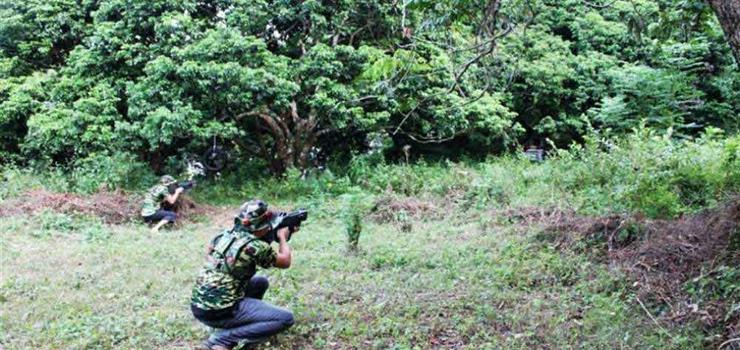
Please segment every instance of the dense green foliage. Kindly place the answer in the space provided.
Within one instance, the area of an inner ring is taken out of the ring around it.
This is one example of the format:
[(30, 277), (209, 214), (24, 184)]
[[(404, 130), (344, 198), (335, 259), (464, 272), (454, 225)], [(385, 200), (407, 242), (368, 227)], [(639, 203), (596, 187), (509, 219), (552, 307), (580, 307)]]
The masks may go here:
[[(346, 171), (335, 173), (329, 170), (305, 177), (293, 169), (280, 179), (261, 175), (249, 163), (220, 178), (206, 180), (191, 193), (197, 201), (233, 205), (239, 205), (244, 199), (234, 194), (243, 193), (270, 201), (299, 201), (308, 208), (319, 208), (324, 201), (340, 198), (346, 211), (339, 213), (348, 227), (353, 224), (353, 216), (366, 214), (375, 197), (390, 194), (418, 197), (439, 196), (448, 198), (465, 208), (473, 209), (535, 206), (571, 208), (583, 214), (630, 213), (638, 212), (654, 218), (670, 218), (711, 207), (740, 191), (740, 136), (725, 137), (719, 129), (711, 129), (695, 140), (676, 140), (670, 132), (659, 133), (642, 127), (622, 138), (611, 138), (592, 133), (582, 146), (559, 150), (548, 160), (539, 164), (521, 156), (498, 157), (482, 162), (428, 162), (423, 160), (409, 165), (392, 164), (374, 155), (356, 156)], [(45, 188), (56, 191), (93, 192), (99, 188), (112, 184), (138, 190), (157, 180), (145, 168), (118, 167), (107, 163), (97, 162), (74, 173), (74, 177), (64, 176), (58, 170), (38, 176), (31, 171), (10, 167), (1, 174), (4, 186), (0, 188), (0, 199), (14, 197), (31, 188)], [(130, 169), (128, 175), (121, 173), (121, 169)]]
[(94, 162), (120, 163), (121, 158), (144, 162), (159, 173), (187, 152), (199, 154), (215, 140), (231, 150), (232, 164), (255, 160), (251, 165), (281, 173), (291, 167), (305, 168), (312, 165), (312, 150), (340, 158), (366, 148), (366, 135), (381, 135), (390, 142), (389, 154), (396, 154), (405, 143), (413, 145), (413, 155), (443, 152), (445, 156), (483, 155), (523, 144), (546, 145), (549, 138), (560, 148), (582, 140), (590, 125), (605, 132), (624, 133), (643, 120), (649, 127), (674, 130), (674, 136), (694, 135), (710, 125), (732, 134), (737, 131), (740, 111), (740, 77), (718, 23), (707, 4), (691, 0), (650, 0), (614, 1), (603, 7), (581, 1), (502, 0), (498, 11), (483, 11), (492, 2), (465, 0), (384, 2), (362, 0), (340, 1), (172, 1), (98, 0), (11, 1), (0, 1), (0, 159), (27, 164), (77, 166)]
[[(268, 196), (279, 193), (284, 198), (352, 191), (355, 185), (377, 195), (389, 192), (420, 197), (431, 195), (442, 196), (454, 200), (466, 208), (514, 207), (533, 206), (572, 208), (585, 214), (626, 213), (641, 212), (650, 217), (673, 217), (710, 207), (740, 190), (740, 140), (737, 136), (726, 139), (719, 135), (709, 133), (695, 141), (673, 141), (670, 133), (657, 134), (647, 129), (641, 129), (623, 139), (611, 139), (595, 136), (589, 137), (583, 147), (558, 151), (556, 156), (543, 163), (535, 163), (520, 157), (495, 158), (486, 162), (471, 164), (457, 163), (427, 164), (423, 162), (410, 166), (400, 166), (358, 158), (354, 162), (347, 177), (327, 176), (306, 181), (270, 181), (261, 195)], [(242, 188), (245, 192), (257, 186), (247, 183)], [(300, 187), (290, 186), (299, 182)]]

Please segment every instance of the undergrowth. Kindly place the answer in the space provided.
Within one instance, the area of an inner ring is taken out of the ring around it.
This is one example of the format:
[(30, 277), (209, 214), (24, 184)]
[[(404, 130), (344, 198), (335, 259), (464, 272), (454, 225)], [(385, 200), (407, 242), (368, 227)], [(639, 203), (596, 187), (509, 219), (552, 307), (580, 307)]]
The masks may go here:
[[(396, 194), (419, 197), (426, 196), (446, 197), (467, 208), (539, 206), (574, 208), (578, 213), (601, 214), (612, 212), (641, 213), (652, 218), (672, 218), (715, 205), (729, 194), (740, 191), (740, 136), (725, 137), (714, 128), (694, 140), (677, 140), (668, 132), (662, 135), (648, 128), (640, 128), (623, 138), (607, 138), (594, 133), (583, 143), (566, 150), (554, 149), (543, 163), (534, 163), (519, 155), (507, 155), (476, 163), (428, 163), (423, 160), (407, 165), (391, 164), (374, 155), (356, 156), (344, 170), (312, 172), (307, 175), (291, 168), (283, 177), (269, 177), (235, 167), (232, 172), (216, 178), (202, 179), (191, 195), (198, 201), (219, 204), (238, 204), (245, 197), (259, 197), (269, 200), (289, 199), (307, 204), (323, 201), (350, 192), (363, 192), (369, 195)], [(0, 189), (0, 198), (16, 197), (29, 188), (42, 187), (53, 190), (88, 193), (99, 187), (120, 187), (133, 191), (143, 191), (156, 181), (154, 176), (141, 171), (134, 162), (122, 162), (130, 173), (126, 176), (115, 170), (111, 162), (102, 160), (97, 163), (88, 163), (70, 174), (58, 169), (44, 174), (7, 165), (2, 172), (3, 185)]]
[(370, 195), (396, 194), (419, 197), (431, 196), (447, 198), (467, 208), (540, 206), (574, 208), (577, 212), (586, 214), (625, 213), (639, 213), (654, 218), (672, 218), (714, 206), (729, 195), (740, 191), (740, 136), (726, 137), (710, 132), (695, 140), (675, 140), (670, 133), (660, 134), (643, 127), (625, 138), (613, 139), (592, 135), (584, 145), (575, 145), (567, 150), (553, 150), (545, 162), (535, 164), (519, 154), (497, 157), (478, 163), (428, 163), (422, 160), (410, 165), (390, 164), (375, 156), (357, 156), (343, 173), (325, 172), (302, 178), (297, 171), (288, 172), (284, 178), (232, 179), (228, 178), (203, 184), (197, 194), (202, 201), (227, 202), (234, 198), (233, 194), (240, 193), (272, 199), (300, 198), (305, 201), (321, 201), (349, 192), (362, 191)]
[[(693, 323), (674, 326), (653, 319), (666, 311), (658, 304), (641, 305), (639, 290), (629, 279), (626, 271), (608, 263), (612, 244), (626, 245), (649, 238), (638, 225), (621, 225), (617, 236), (589, 236), (564, 247), (560, 233), (515, 229), (520, 223), (506, 211), (569, 212), (586, 217), (605, 215), (670, 219), (688, 216), (713, 207), (740, 191), (740, 136), (724, 137), (711, 130), (698, 139), (681, 140), (643, 128), (624, 138), (614, 139), (593, 134), (584, 144), (550, 152), (545, 162), (536, 163), (514, 154), (478, 162), (418, 162), (411, 164), (391, 164), (376, 156), (356, 156), (346, 169), (304, 174), (292, 169), (282, 178), (266, 177), (238, 167), (218, 178), (205, 179), (188, 195), (197, 202), (227, 207), (204, 218), (152, 235), (145, 226), (128, 223), (108, 225), (95, 216), (43, 211), (33, 215), (0, 218), (0, 262), (3, 269), (0, 294), (0, 346), (11, 348), (192, 348), (206, 333), (187, 311), (187, 296), (207, 238), (221, 226), (230, 223), (233, 208), (248, 198), (261, 197), (278, 209), (308, 208), (311, 216), (293, 241), (297, 263), (288, 271), (269, 271), (272, 285), (268, 300), (292, 309), (297, 314), (297, 325), (268, 346), (280, 348), (462, 349), (591, 348), (691, 349), (721, 343), (724, 330)], [(56, 169), (42, 174), (8, 165), (3, 168), (0, 201), (19, 204), (31, 188), (85, 193), (100, 188), (125, 188), (132, 193), (145, 190), (157, 177), (129, 163), (133, 173), (127, 178), (112, 162), (101, 160), (99, 169), (93, 162), (71, 172)], [(681, 286), (697, 305), (727, 299), (730, 306), (726, 322), (737, 316), (738, 269), (731, 264), (709, 265)], [(736, 233), (727, 248), (738, 250)]]

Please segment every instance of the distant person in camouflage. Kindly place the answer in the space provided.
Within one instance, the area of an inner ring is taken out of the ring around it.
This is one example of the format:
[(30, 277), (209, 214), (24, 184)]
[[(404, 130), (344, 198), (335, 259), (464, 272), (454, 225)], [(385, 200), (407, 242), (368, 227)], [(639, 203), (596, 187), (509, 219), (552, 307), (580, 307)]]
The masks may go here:
[(262, 239), (272, 228), (270, 224), (271, 212), (267, 210), (267, 204), (258, 199), (244, 203), (241, 207), (232, 229), (221, 232), (212, 238), (207, 250), (205, 266), (199, 274), (192, 292), (191, 309), (195, 318), (206, 325), (217, 329), (203, 344), (204, 348), (211, 350), (225, 350), (234, 348), (238, 344), (254, 344), (291, 326), (294, 322), (293, 315), (289, 310), (274, 306), (261, 300), (269, 285), (266, 277), (255, 275), (257, 267), (266, 268), (276, 267), (285, 269), (291, 265), (291, 251), (286, 241), (291, 231), (287, 228), (278, 230), (277, 235), (279, 247), (275, 252), (268, 242)]
[(174, 204), (177, 200), (178, 196), (185, 190), (181, 187), (177, 187), (173, 194), (169, 192), (168, 186), (175, 184), (176, 180), (171, 175), (165, 175), (160, 178), (160, 183), (152, 187), (145, 193), (141, 211), (141, 215), (146, 223), (157, 223), (152, 227), (152, 232), (155, 233), (163, 226), (169, 222), (175, 222), (176, 218), (176, 212), (162, 209), (162, 205), (165, 201), (170, 204)]

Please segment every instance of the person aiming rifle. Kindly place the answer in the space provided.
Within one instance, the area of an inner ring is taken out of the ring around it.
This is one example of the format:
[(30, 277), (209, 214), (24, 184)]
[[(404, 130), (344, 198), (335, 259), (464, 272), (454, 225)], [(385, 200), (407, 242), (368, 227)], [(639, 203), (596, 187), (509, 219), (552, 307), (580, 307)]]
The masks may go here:
[(175, 178), (169, 175), (163, 175), (160, 179), (159, 184), (152, 187), (145, 193), (140, 214), (146, 223), (157, 223), (151, 228), (152, 233), (156, 233), (161, 227), (170, 222), (174, 223), (177, 217), (175, 211), (165, 210), (162, 205), (166, 202), (172, 205), (177, 201), (179, 196), (185, 189), (179, 186), (171, 187), (178, 184)]
[(177, 218), (177, 214), (172, 209), (177, 201), (180, 194), (191, 189), (196, 185), (195, 176), (202, 176), (205, 174), (203, 165), (200, 162), (188, 161), (186, 172), (188, 176), (188, 180), (183, 182), (177, 182), (175, 178), (169, 175), (163, 175), (160, 179), (159, 184), (152, 187), (145, 193), (141, 211), (141, 216), (146, 223), (156, 223), (152, 228), (151, 232), (156, 233), (163, 226), (168, 223), (174, 223)]
[[(252, 200), (243, 204), (235, 218), (233, 228), (219, 233), (212, 238), (206, 252), (206, 263), (198, 275), (191, 297), (191, 310), (195, 318), (204, 324), (216, 329), (202, 345), (202, 349), (215, 350), (229, 350), (240, 344), (255, 344), (292, 326), (294, 319), (291, 311), (266, 303), (262, 299), (269, 285), (266, 277), (256, 275), (257, 266), (265, 269), (274, 267), (284, 269), (289, 268), (292, 260), (291, 250), (287, 243), (293, 233), (299, 230), (300, 223), (308, 217), (305, 209), (290, 213), (280, 213), (269, 211), (266, 203), (260, 200)], [(270, 244), (273, 239), (278, 241), (279, 247), (276, 252)]]

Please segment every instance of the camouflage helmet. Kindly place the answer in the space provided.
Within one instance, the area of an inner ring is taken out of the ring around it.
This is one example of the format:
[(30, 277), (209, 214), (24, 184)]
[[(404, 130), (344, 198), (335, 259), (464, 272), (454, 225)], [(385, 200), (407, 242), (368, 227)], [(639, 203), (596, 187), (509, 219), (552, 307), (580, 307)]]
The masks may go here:
[(176, 182), (176, 179), (173, 177), (169, 175), (164, 175), (160, 177), (160, 184), (165, 186), (168, 185), (172, 184)]
[(273, 214), (268, 210), (268, 206), (264, 201), (257, 199), (245, 202), (240, 208), (240, 210), (235, 220), (248, 230), (253, 232), (261, 230), (270, 226), (270, 220)]

